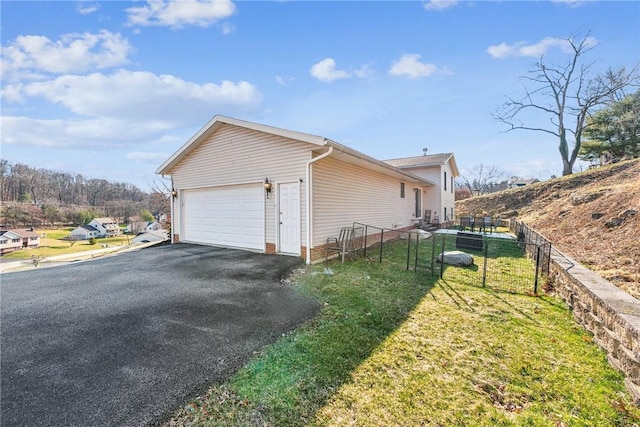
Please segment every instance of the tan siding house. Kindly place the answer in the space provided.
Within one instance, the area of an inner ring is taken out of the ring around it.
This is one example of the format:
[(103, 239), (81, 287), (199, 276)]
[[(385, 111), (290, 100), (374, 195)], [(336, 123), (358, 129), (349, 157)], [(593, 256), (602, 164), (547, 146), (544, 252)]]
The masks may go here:
[(309, 263), (321, 260), (327, 237), (336, 236), (341, 227), (351, 226), (354, 221), (386, 229), (408, 229), (414, 227), (430, 197), (434, 191), (442, 196), (432, 180), (375, 159), (323, 137), (273, 127), (221, 116), (216, 116), (156, 170), (159, 174), (172, 176), (172, 242), (188, 242), (238, 248), (303, 257)]

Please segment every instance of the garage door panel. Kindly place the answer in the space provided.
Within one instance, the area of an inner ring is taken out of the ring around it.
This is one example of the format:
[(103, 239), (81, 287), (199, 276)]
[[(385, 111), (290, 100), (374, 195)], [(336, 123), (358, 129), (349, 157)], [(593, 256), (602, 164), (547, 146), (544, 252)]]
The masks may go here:
[(261, 185), (254, 186), (242, 186), (187, 190), (184, 191), (183, 222), (184, 241), (263, 250), (265, 243), (263, 190)]

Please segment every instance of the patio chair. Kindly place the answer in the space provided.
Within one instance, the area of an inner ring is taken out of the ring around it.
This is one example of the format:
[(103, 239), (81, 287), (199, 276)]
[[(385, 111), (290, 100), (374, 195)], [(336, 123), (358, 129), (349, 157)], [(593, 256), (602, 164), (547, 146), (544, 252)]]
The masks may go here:
[(347, 253), (351, 253), (357, 256), (357, 252), (359, 248), (358, 245), (362, 245), (363, 233), (364, 228), (360, 227), (342, 227), (338, 237), (333, 237), (327, 238), (325, 249), (325, 262), (328, 262), (329, 252), (338, 252), (341, 256), (341, 261), (343, 264)]
[(478, 226), (478, 231), (486, 233), (488, 228), (490, 233), (491, 232), (492, 224), (492, 217), (488, 216), (485, 216), (480, 218)]
[(497, 228), (502, 225), (502, 221), (500, 217), (495, 218), (491, 224), (491, 229), (490, 227), (491, 232), (496, 231), (497, 233)]
[(461, 231), (465, 231), (467, 229), (473, 231), (474, 227), (474, 225), (471, 217), (469, 216), (461, 216), (459, 219), (460, 227)]

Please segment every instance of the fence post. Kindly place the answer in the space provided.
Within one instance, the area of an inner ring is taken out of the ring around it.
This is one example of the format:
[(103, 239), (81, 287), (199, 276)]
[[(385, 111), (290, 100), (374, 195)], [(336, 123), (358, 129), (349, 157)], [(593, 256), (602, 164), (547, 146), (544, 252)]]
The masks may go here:
[(411, 243), (411, 233), (409, 233), (409, 236), (407, 240), (408, 240), (407, 255), (406, 269), (408, 272), (409, 268), (410, 259)]
[(483, 272), (483, 278), (482, 287), (484, 288), (486, 284), (487, 263), (489, 241), (485, 239), (484, 249), (484, 253)]
[(382, 228), (381, 233), (380, 247), (379, 260), (380, 265), (382, 261), (383, 249), (384, 235), (384, 231)]
[(539, 267), (541, 258), (540, 253), (541, 246), (537, 246), (536, 263), (535, 273), (534, 288), (534, 295), (537, 295), (538, 291), (538, 281)]
[(434, 270), (435, 258), (436, 239), (436, 235), (434, 234), (431, 235), (432, 240), (432, 244), (431, 261), (431, 276), (433, 279), (434, 275), (435, 269)]
[(367, 256), (367, 241), (368, 229), (368, 225), (365, 225), (364, 236), (364, 250), (363, 257), (366, 258)]
[[(443, 255), (440, 264), (440, 279), (444, 278), (443, 277), (444, 269), (444, 255)], [(444, 254), (445, 251), (446, 238), (446, 234), (443, 234), (442, 237), (442, 254)]]
[(420, 233), (415, 233), (416, 235), (416, 245), (415, 252), (414, 269), (417, 273), (418, 258), (419, 246), (420, 240), (419, 242), (420, 237)]

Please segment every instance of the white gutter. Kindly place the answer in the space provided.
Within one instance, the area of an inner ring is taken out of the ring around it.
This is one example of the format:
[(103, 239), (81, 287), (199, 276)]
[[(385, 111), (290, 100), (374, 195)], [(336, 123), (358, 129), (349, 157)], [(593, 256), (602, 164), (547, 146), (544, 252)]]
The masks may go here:
[(330, 146), (328, 151), (325, 153), (309, 160), (306, 164), (306, 198), (307, 202), (306, 211), (306, 264), (311, 264), (311, 254), (310, 256), (312, 240), (312, 222), (311, 224), (312, 216), (312, 206), (313, 206), (311, 193), (312, 183), (311, 165), (314, 163), (331, 155), (333, 151), (333, 146)]

